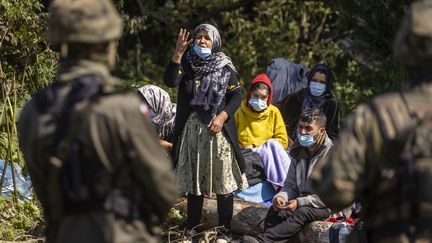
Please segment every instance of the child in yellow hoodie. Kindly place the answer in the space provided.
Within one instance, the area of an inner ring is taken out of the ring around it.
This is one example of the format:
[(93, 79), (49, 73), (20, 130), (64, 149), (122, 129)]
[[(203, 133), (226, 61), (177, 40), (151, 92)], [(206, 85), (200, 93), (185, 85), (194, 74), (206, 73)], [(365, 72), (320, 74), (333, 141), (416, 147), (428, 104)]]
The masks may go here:
[(240, 146), (243, 149), (251, 149), (261, 157), (267, 181), (271, 182), (274, 186), (282, 186), (286, 176), (291, 160), (286, 150), (288, 146), (288, 137), (282, 116), (278, 108), (271, 104), (272, 94), (272, 86), (268, 77), (264, 74), (260, 74), (254, 79), (249, 87), (247, 97), (241, 104), (240, 108), (236, 111), (235, 116)]

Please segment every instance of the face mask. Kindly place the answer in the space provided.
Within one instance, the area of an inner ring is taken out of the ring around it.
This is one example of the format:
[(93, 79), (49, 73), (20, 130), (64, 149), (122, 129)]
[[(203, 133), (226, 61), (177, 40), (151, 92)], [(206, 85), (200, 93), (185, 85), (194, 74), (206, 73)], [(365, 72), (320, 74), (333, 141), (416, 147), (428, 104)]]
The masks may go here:
[(311, 82), (310, 85), (310, 90), (312, 95), (316, 97), (320, 96), (324, 93), (326, 89), (326, 85), (324, 84), (323, 84), (316, 82)]
[(148, 119), (153, 120), (157, 115), (155, 111), (151, 110), (150, 111), (148, 114)]
[(302, 135), (304, 134), (297, 133), (297, 137), (301, 146), (305, 147), (309, 147), (315, 144), (314, 136), (317, 135), (308, 134)]
[(267, 108), (267, 101), (265, 100), (263, 100), (255, 98), (251, 98), (248, 103), (249, 103), (254, 110), (259, 112), (262, 111)]
[(195, 43), (193, 48), (196, 54), (202, 59), (204, 59), (208, 57), (212, 53), (210, 48), (205, 48), (198, 45), (197, 46)]

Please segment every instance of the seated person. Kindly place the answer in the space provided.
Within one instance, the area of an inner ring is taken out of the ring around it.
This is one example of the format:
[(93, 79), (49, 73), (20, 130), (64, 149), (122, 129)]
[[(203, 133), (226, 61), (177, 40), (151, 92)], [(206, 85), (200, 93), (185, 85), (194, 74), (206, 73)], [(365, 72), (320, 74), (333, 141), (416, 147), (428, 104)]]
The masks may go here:
[(171, 102), (169, 94), (165, 91), (159, 87), (154, 85), (146, 85), (138, 89), (138, 93), (144, 100), (150, 109), (148, 112), (148, 116), (152, 121), (158, 134), (160, 139), (160, 143), (165, 149), (170, 150), (172, 149), (172, 140), (174, 132), (174, 128), (176, 112), (176, 104)]
[(316, 194), (311, 191), (311, 183), (309, 176), (320, 158), (326, 155), (329, 150), (332, 146), (332, 142), (327, 135), (325, 130), (326, 122), (325, 114), (318, 109), (307, 109), (301, 114), (298, 126), (297, 137), (291, 150), (292, 162), (282, 191), (275, 195), (272, 206), (267, 213), (265, 221), (265, 230), (255, 238), (250, 236), (244, 236), (239, 242), (246, 243), (269, 242), (287, 242), (304, 226), (314, 221), (327, 219), (330, 215), (330, 210), (323, 203)]
[[(238, 131), (239, 142), (244, 154), (245, 149), (251, 149), (259, 155), (258, 160), (261, 158), (265, 176), (265, 178), (275, 186), (282, 186), (288, 170), (291, 159), (286, 151), (288, 144), (288, 138), (283, 120), (278, 108), (271, 104), (272, 96), (272, 86), (268, 77), (264, 74), (259, 74), (252, 82), (248, 90), (247, 98), (242, 102), (240, 107), (235, 114), (236, 124)], [(247, 169), (250, 163), (256, 163), (256, 161), (249, 161), (245, 156), (246, 168), (246, 173), (248, 173)]]
[(294, 93), (288, 95), (281, 100), (277, 105), (280, 110), (286, 125), (287, 132), (291, 140), (295, 140), (295, 134), (300, 115), (306, 108), (318, 108), (325, 113), (327, 121), (326, 130), (329, 137), (333, 140), (336, 138), (339, 130), (339, 126), (340, 106), (335, 96), (332, 91), (333, 85), (333, 76), (331, 70), (325, 64), (319, 64), (314, 66), (307, 76), (308, 80), (307, 87)]

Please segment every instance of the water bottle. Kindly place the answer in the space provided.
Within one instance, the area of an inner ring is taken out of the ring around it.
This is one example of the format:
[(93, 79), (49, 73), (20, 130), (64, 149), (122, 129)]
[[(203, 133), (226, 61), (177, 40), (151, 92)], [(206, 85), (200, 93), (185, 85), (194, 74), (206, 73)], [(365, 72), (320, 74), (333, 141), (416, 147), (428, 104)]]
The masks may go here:
[(339, 242), (340, 243), (345, 243), (347, 238), (350, 233), (350, 230), (349, 230), (346, 222), (342, 222), (341, 225), (339, 232), (339, 238), (338, 236)]

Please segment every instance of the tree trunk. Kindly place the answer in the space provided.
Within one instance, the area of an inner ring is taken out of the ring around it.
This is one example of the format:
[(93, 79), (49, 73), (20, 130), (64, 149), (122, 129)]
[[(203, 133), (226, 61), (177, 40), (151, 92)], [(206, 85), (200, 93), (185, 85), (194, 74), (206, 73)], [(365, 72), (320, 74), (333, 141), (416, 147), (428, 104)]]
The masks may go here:
[[(247, 201), (236, 199), (234, 201), (234, 210), (232, 222), (232, 233), (243, 235), (245, 234), (250, 235), (256, 235), (263, 231), (264, 227), (264, 219), (268, 211), (269, 207), (265, 205)], [(329, 243), (328, 234), (328, 229), (331, 225), (331, 223), (322, 221), (316, 221), (302, 229), (297, 236), (297, 242), (308, 243)], [(204, 229), (209, 229), (217, 226), (218, 222), (217, 206), (217, 202), (215, 198), (209, 198), (205, 197), (201, 221)], [(186, 214), (187, 210), (187, 202), (186, 198), (181, 198), (175, 206), (175, 208)]]

